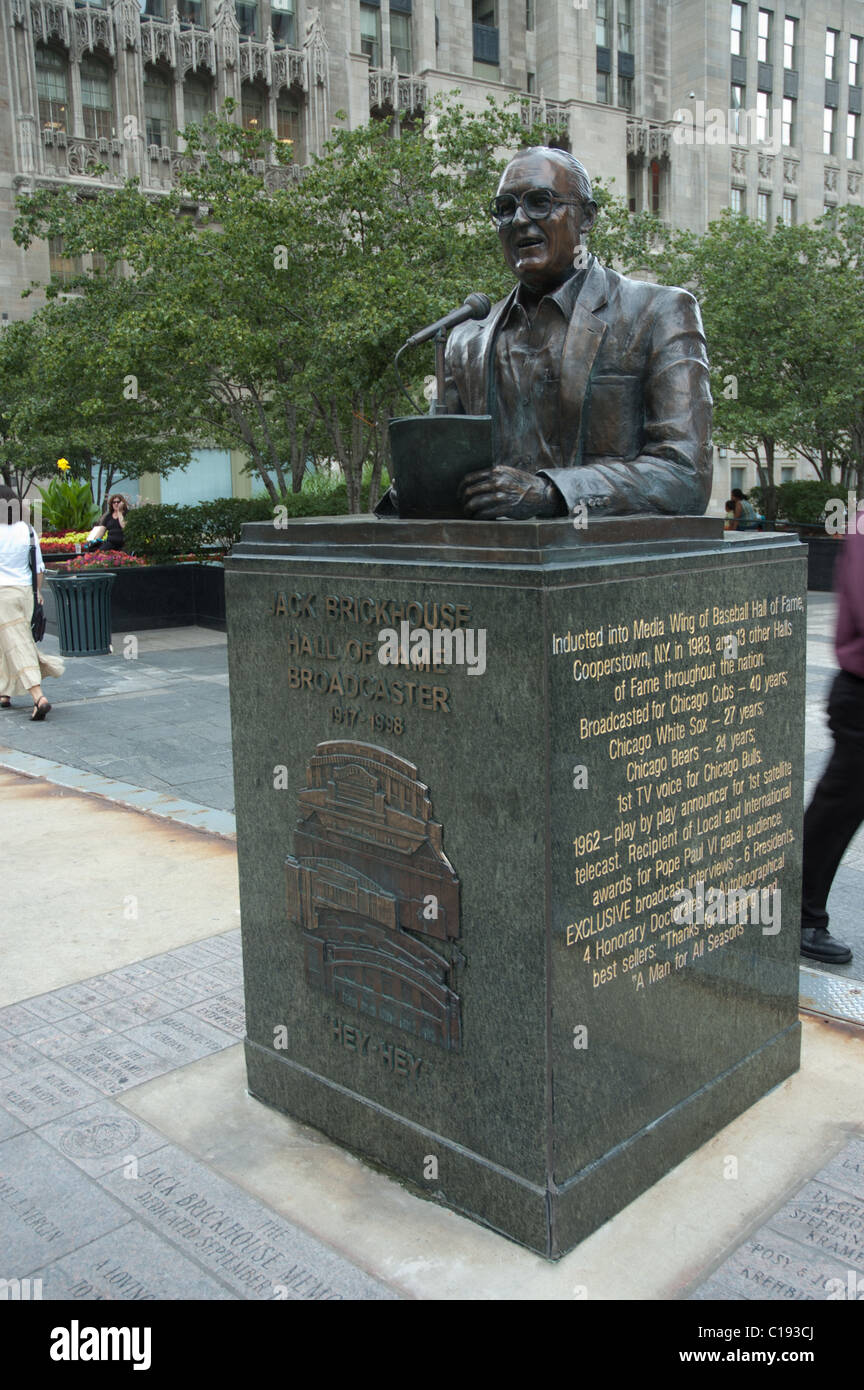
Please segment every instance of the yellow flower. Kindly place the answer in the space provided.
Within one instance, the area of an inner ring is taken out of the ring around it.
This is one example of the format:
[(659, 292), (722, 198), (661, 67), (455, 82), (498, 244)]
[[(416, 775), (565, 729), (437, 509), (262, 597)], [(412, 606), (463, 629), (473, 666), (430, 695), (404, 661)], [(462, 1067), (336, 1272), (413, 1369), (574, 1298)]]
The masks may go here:
[(61, 471), (65, 471), (69, 469), (70, 465), (67, 459), (63, 458), (57, 459), (57, 466)]

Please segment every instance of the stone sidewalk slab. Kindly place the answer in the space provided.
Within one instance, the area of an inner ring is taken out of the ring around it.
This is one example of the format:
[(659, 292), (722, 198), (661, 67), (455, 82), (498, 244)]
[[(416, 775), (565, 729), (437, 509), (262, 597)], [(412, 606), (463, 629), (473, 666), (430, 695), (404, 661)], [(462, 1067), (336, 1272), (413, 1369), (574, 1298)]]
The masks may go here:
[(690, 1296), (695, 1299), (737, 1300), (840, 1301), (864, 1297), (864, 1140), (853, 1139), (766, 1222)]

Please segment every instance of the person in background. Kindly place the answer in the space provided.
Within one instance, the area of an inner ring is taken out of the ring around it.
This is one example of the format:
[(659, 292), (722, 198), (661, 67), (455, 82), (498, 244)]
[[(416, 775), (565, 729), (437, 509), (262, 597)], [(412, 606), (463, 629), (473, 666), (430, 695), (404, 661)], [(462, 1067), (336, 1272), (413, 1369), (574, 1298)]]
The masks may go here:
[(735, 529), (734, 525), (735, 519), (735, 500), (730, 498), (724, 504), (725, 513), (724, 526), (724, 530)]
[(100, 520), (92, 529), (87, 538), (87, 548), (95, 548), (94, 542), (98, 543), (107, 537), (106, 548), (112, 550), (124, 550), (124, 533), (129, 506), (127, 501), (122, 494), (115, 494), (109, 497), (106, 510)]
[(740, 488), (732, 489), (731, 498), (734, 513), (733, 518), (727, 529), (736, 530), (748, 530), (757, 528), (759, 521), (759, 517), (753, 505), (749, 500), (747, 496)]
[[(33, 700), (32, 721), (43, 721), (52, 707), (43, 692), (41, 682), (44, 676), (58, 677), (64, 673), (65, 665), (62, 659), (39, 652), (33, 640), (31, 627), (34, 599), (29, 559), (31, 538), (35, 539), (38, 600), (41, 604), (41, 591), (44, 566), (37, 538), (29, 525), (24, 520), (5, 525), (6, 507), (0, 507), (0, 549), (0, 710), (12, 709), (11, 696), (28, 692)], [(4, 487), (0, 489), (0, 503), (14, 493)]]
[(846, 964), (852, 959), (852, 950), (829, 933), (827, 901), (840, 860), (864, 819), (864, 535), (850, 534), (845, 538), (834, 575), (838, 603), (834, 647), (840, 668), (830, 691), (827, 706), (828, 722), (834, 738), (834, 750), (804, 816), (801, 936), (801, 956), (832, 964)]

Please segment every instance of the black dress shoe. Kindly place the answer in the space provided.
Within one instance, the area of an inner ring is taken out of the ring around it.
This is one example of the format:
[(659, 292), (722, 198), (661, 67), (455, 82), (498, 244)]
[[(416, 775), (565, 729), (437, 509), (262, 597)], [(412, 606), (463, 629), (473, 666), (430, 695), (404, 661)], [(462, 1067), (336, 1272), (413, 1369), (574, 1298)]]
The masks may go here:
[(800, 953), (804, 957), (834, 964), (848, 963), (852, 958), (852, 949), (833, 938), (827, 928), (817, 927), (815, 928), (802, 928)]

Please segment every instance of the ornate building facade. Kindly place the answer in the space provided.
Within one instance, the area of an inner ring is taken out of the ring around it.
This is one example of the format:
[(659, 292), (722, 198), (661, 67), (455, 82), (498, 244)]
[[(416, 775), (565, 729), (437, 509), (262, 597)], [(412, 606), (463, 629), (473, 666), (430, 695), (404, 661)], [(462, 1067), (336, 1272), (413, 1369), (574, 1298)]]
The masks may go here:
[(861, 130), (864, 0), (763, 0), (763, 4), (718, 0), (319, 0), (101, 0), (0, 0), (0, 299), (4, 320), (27, 316), (40, 301), (37, 295), (22, 301), (22, 289), (70, 269), (57, 245), (17, 249), (10, 237), (16, 195), (39, 186), (118, 187), (131, 175), (155, 193), (181, 184), (188, 155), (179, 131), (233, 98), (236, 120), (249, 128), (271, 129), (291, 149), (293, 166), (264, 169), (268, 181), (293, 177), (339, 119), (354, 127), (374, 117), (391, 121), (395, 137), (403, 120), (421, 117), (435, 93), (457, 90), (468, 107), (518, 94), (526, 117), (542, 113), (595, 176), (611, 177), (632, 209), (649, 208), (670, 224), (699, 231), (727, 205), (764, 220), (807, 221), (833, 206), (864, 197)]

